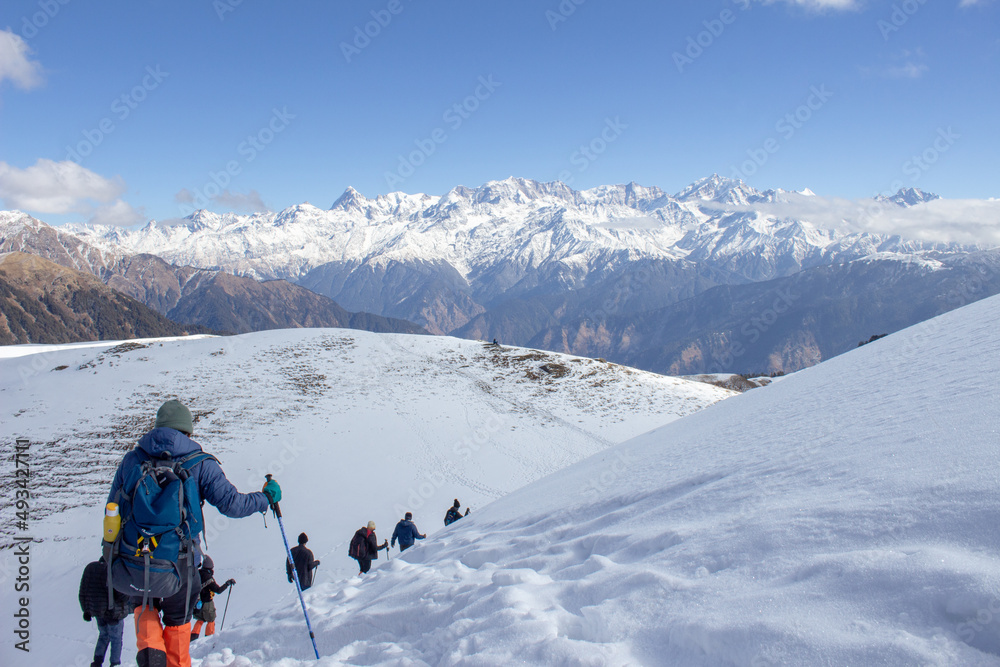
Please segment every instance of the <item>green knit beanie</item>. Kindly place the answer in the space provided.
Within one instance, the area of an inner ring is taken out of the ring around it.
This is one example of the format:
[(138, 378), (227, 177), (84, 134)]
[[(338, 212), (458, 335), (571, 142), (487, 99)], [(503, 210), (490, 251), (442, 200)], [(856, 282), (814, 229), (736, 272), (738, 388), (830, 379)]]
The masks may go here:
[(167, 427), (175, 429), (189, 435), (193, 433), (193, 422), (191, 413), (187, 407), (177, 400), (169, 400), (162, 405), (158, 410), (155, 423), (155, 427)]

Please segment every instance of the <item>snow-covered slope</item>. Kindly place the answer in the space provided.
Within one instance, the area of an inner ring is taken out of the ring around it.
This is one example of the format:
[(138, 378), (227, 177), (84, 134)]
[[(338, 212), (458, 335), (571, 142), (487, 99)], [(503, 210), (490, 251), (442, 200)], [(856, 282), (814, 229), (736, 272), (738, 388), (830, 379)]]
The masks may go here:
[[(72, 664), (92, 651), (95, 631), (80, 621), (75, 597), (83, 564), (99, 555), (98, 533), (103, 502), (117, 460), (151, 424), (156, 408), (168, 397), (180, 397), (196, 415), (196, 439), (220, 458), (231, 480), (243, 491), (260, 489), (265, 473), (272, 472), (284, 487), (283, 509), (290, 538), (305, 530), (321, 565), (319, 581), (341, 581), (357, 570), (346, 556), (347, 542), (359, 525), (374, 519), (385, 538), (405, 510), (413, 511), (420, 529), (434, 536), (445, 510), (456, 496), (476, 514), (486, 503), (605, 448), (733, 394), (715, 387), (641, 372), (600, 361), (440, 337), (371, 334), (359, 331), (310, 329), (266, 332), (235, 337), (48, 346), (0, 347), (0, 429), (4, 433), (3, 502), (0, 506), (0, 540), (7, 548), (17, 536), (33, 535), (31, 600), (33, 617), (32, 654), (23, 656), (8, 640), (0, 644), (3, 667)], [(229, 522), (207, 507), (209, 549), (222, 576), (238, 579), (226, 625), (283, 601), (289, 590), (284, 580), (281, 539), (272, 519), (265, 530), (259, 517)], [(30, 437), (31, 517), (26, 531), (14, 524), (13, 438)], [(0, 561), (0, 588), (6, 613), (18, 562), (6, 548)], [(134, 656), (131, 632), (127, 631), (126, 656)]]
[(994, 297), (943, 315), (609, 449), (489, 505), (374, 571), (373, 576), (324, 582), (306, 594), (323, 660), (314, 664), (298, 603), (290, 594), (196, 650), (204, 667), (332, 665), (1000, 665), (1000, 488), (998, 484), (1000, 404), (994, 381), (1000, 371), (1000, 298)]

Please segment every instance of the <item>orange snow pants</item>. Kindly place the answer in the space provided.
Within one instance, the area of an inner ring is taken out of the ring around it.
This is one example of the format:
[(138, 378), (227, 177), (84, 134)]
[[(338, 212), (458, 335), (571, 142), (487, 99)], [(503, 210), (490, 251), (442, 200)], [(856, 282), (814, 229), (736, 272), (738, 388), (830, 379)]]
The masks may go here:
[[(201, 620), (197, 620), (192, 628), (191, 633), (194, 637), (198, 636), (202, 627), (205, 622)], [(207, 637), (215, 634), (215, 621), (210, 621), (205, 626), (205, 636)]]
[(161, 624), (158, 610), (150, 607), (135, 607), (137, 647), (137, 664), (141, 667), (191, 667), (191, 660), (189, 651), (191, 631), (186, 621), (183, 625), (164, 626)]

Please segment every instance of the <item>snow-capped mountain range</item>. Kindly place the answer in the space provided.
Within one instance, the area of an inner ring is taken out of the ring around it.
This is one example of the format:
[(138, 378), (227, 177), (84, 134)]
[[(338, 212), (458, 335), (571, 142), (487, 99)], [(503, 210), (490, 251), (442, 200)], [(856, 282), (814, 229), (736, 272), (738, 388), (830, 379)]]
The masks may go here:
[[(728, 258), (754, 254), (759, 260), (738, 274), (748, 282), (786, 275), (805, 266), (854, 259), (879, 251), (911, 253), (938, 246), (864, 233), (846, 234), (815, 228), (806, 221), (778, 219), (757, 211), (739, 209), (781, 201), (791, 193), (783, 190), (759, 191), (744, 183), (713, 175), (695, 182), (672, 197), (658, 188), (629, 183), (577, 191), (560, 182), (545, 183), (513, 177), (474, 188), (459, 186), (442, 196), (395, 192), (370, 199), (349, 187), (327, 211), (305, 203), (275, 213), (219, 214), (200, 209), (184, 220), (162, 224), (154, 221), (135, 231), (108, 227), (68, 226), (64, 228), (106, 251), (155, 254), (172, 263), (225, 270), (262, 279), (308, 280), (310, 272), (334, 262), (380, 267), (395, 262), (448, 263), (469, 285), (500, 267), (526, 270), (559, 264), (567, 287), (579, 287), (592, 275), (629, 261), (650, 259), (724, 262)], [(890, 199), (904, 207), (938, 198), (911, 188)]]
[[(78, 264), (91, 263), (99, 276), (126, 259), (154, 255), (174, 265), (268, 280), (282, 278), (337, 301), (344, 309), (411, 321), (433, 332), (589, 355), (667, 373), (789, 371), (840, 353), (875, 334), (894, 331), (954, 307), (1000, 291), (1000, 252), (849, 230), (860, 227), (872, 210), (899, 211), (933, 204), (937, 196), (911, 188), (858, 205), (857, 218), (836, 229), (782, 211), (822, 209), (825, 201), (809, 191), (758, 190), (745, 183), (713, 175), (672, 194), (633, 183), (577, 191), (560, 182), (543, 183), (514, 177), (473, 188), (458, 186), (442, 196), (394, 193), (369, 199), (350, 187), (326, 210), (305, 203), (281, 211), (242, 215), (197, 211), (185, 219), (150, 223), (139, 229), (68, 226), (46, 232), (46, 244)], [(0, 214), (0, 242), (20, 226), (22, 235), (43, 234), (42, 224), (19, 213)]]

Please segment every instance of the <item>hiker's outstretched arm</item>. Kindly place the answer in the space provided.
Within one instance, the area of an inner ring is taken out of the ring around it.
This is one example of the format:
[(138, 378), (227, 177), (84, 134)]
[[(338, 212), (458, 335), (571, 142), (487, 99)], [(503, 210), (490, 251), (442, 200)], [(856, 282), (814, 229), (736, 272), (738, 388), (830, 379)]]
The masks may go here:
[(218, 463), (213, 460), (207, 460), (199, 465), (199, 485), (205, 500), (214, 506), (224, 515), (231, 518), (240, 518), (248, 516), (256, 512), (265, 512), (269, 504), (267, 498), (262, 492), (240, 493), (237, 489), (226, 477)]

